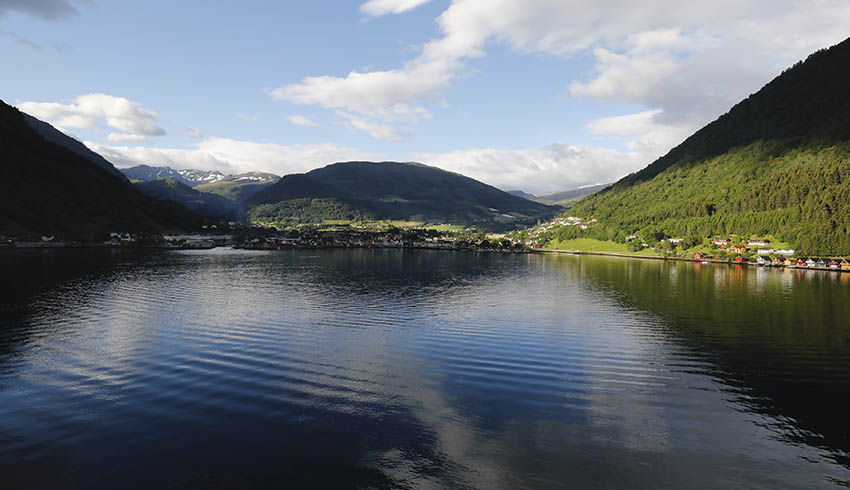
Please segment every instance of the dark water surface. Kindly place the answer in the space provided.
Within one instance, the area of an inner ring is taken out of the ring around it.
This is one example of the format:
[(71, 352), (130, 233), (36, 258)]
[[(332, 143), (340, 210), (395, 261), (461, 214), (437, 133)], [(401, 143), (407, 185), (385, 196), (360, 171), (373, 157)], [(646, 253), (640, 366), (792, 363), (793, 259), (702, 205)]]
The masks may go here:
[(121, 252), (105, 250), (3, 251), (0, 258), (0, 488), (599, 488), (634, 489), (843, 488), (850, 484), (850, 274), (774, 270), (613, 258), (382, 250), (249, 252), (216, 249), (202, 252)]

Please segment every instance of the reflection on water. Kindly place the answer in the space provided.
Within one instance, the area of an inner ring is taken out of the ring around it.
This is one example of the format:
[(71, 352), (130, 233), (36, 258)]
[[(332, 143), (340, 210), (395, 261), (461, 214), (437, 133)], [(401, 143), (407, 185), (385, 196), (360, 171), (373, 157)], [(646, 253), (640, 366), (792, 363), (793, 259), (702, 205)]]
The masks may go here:
[(302, 487), (442, 488), (830, 488), (850, 483), (848, 425), (840, 398), (850, 387), (850, 275), (621, 259), (385, 250), (250, 252), (220, 250), (187, 252), (35, 251), (0, 253), (5, 282), (0, 312), (0, 472), (11, 476), (12, 488), (186, 488)]

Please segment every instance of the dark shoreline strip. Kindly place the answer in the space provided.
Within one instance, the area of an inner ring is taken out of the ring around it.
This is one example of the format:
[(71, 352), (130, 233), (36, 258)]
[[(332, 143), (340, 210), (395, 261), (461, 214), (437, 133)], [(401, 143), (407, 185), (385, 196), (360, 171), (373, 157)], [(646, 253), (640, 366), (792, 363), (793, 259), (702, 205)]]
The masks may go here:
[(836, 269), (825, 267), (802, 267), (781, 265), (779, 266), (763, 266), (753, 262), (737, 263), (729, 260), (707, 259), (697, 259), (685, 257), (674, 257), (654, 256), (630, 254), (611, 252), (597, 252), (573, 250), (539, 249), (531, 249), (531, 253), (552, 254), (556, 254), (604, 256), (634, 259), (644, 259), (701, 263), (706, 262), (720, 264), (759, 267), (795, 270), (812, 270), (832, 272), (846, 272), (850, 273), (850, 270), (842, 269)]

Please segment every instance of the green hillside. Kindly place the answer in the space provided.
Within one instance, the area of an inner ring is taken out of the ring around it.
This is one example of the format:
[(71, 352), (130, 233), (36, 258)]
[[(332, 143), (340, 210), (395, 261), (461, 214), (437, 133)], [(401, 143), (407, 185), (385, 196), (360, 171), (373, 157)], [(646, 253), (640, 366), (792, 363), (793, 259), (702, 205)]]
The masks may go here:
[(554, 216), (562, 208), (541, 204), (520, 198), (470, 178), (417, 163), (373, 162), (348, 162), (334, 164), (303, 174), (287, 175), (275, 184), (257, 193), (248, 202), (256, 207), (249, 211), (249, 217), (255, 221), (274, 222), (315, 222), (318, 218), (330, 220), (386, 219), (432, 223), (446, 223), (472, 225), (491, 230), (508, 230)]
[(104, 168), (64, 146), (46, 140), (25, 121), (23, 113), (0, 101), (0, 235), (14, 236), (23, 239), (37, 238), (43, 235), (51, 235), (61, 239), (77, 239), (88, 240), (104, 238), (111, 231), (145, 233), (156, 233), (193, 229), (201, 224), (201, 218), (172, 203), (153, 199), (134, 189), (126, 179), (112, 170)]
[(831, 48), (814, 53), (804, 62), (797, 64), (641, 171), (625, 177), (608, 189), (583, 199), (569, 213), (596, 218), (600, 221), (589, 230), (564, 229), (562, 235), (579, 235), (618, 241), (635, 232), (645, 237), (660, 236), (701, 238), (714, 235), (773, 235), (809, 254), (850, 254), (850, 89), (850, 39)]
[(186, 185), (173, 178), (165, 178), (152, 181), (135, 183), (134, 186), (145, 194), (156, 199), (173, 201), (193, 212), (217, 219), (239, 219), (241, 214), (237, 203), (215, 194), (201, 192)]

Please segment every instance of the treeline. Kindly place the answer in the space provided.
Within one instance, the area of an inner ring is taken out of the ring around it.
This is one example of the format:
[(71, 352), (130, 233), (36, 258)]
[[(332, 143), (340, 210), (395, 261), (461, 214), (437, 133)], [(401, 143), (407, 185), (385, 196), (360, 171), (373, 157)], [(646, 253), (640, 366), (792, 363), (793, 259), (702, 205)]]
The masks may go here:
[(329, 220), (344, 220), (355, 221), (374, 220), (375, 216), (347, 203), (335, 199), (325, 198), (299, 198), (282, 201), (272, 204), (262, 204), (254, 207), (248, 211), (248, 217), (251, 222), (281, 223), (286, 224), (309, 223), (319, 223)]

